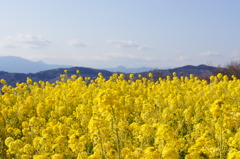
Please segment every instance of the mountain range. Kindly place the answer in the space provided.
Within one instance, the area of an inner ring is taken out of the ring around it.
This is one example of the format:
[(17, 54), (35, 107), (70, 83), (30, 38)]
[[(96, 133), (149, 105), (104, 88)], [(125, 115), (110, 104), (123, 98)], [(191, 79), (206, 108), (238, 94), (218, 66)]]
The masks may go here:
[[(77, 73), (75, 72), (78, 70), (80, 70), (80, 75), (84, 77), (89, 77), (93, 78), (93, 79), (97, 77), (99, 72), (101, 72), (105, 78), (110, 77), (112, 74), (112, 72), (108, 72), (110, 71), (96, 69), (83, 67), (72, 67), (70, 68), (61, 68), (42, 71), (35, 73), (10, 73), (2, 71), (0, 71), (0, 79), (4, 79), (6, 80), (8, 85), (12, 85), (13, 86), (17, 83), (27, 82), (26, 81), (27, 77), (30, 77), (34, 82), (41, 81), (48, 81), (51, 83), (55, 82), (56, 80), (60, 80), (60, 76), (61, 74), (65, 74), (64, 71), (66, 69), (68, 70), (68, 74), (67, 72), (68, 77), (72, 77), (70, 76)], [(1, 84), (0, 86), (1, 88)]]
[[(40, 61), (38, 62), (34, 62), (24, 59), (17, 57), (0, 57), (0, 79), (5, 79), (9, 85), (15, 86), (16, 83), (20, 83), (25, 82), (27, 77), (30, 77), (34, 81), (40, 81), (40, 80), (44, 81), (55, 82), (56, 80), (60, 80), (60, 74), (64, 74), (64, 70), (67, 69), (69, 78), (72, 74), (76, 74), (76, 70), (80, 70), (80, 75), (84, 77), (90, 77), (93, 79), (97, 77), (99, 72), (101, 72), (105, 78), (109, 78), (113, 72), (127, 72), (126, 75), (127, 77), (130, 72), (126, 68), (122, 66), (117, 69), (110, 71), (102, 69), (97, 69), (85, 67), (74, 67), (63, 65), (50, 65)], [(192, 74), (199, 77), (204, 77), (204, 76), (208, 77), (214, 73), (217, 68), (212, 66), (202, 65), (196, 66), (189, 65), (185, 66), (171, 69), (154, 69), (148, 68), (136, 69), (130, 73), (141, 74), (145, 77), (147, 77), (148, 73), (151, 72), (153, 73), (155, 79), (158, 79), (160, 77), (164, 77), (169, 75), (171, 76), (173, 72), (176, 72), (178, 76), (188, 76)], [(143, 70), (142, 73), (138, 71)], [(41, 71), (37, 72), (37, 69)], [(22, 71), (24, 73), (18, 73)], [(28, 73), (33, 72), (35, 73)]]
[(25, 59), (20, 57), (12, 56), (3, 56), (1, 57), (0, 58), (0, 71), (3, 71), (13, 73), (36, 73), (42, 71), (53, 69), (62, 68), (69, 68), (74, 66), (66, 65), (59, 65), (47, 64), (42, 61), (38, 61), (36, 62)]
[[(53, 69), (62, 68), (68, 68), (73, 67), (75, 66), (69, 65), (61, 65), (47, 64), (42, 61), (36, 61), (36, 62), (19, 57), (13, 56), (4, 56), (0, 57), (0, 71), (3, 71), (13, 73), (36, 73), (42, 71)], [(138, 73), (142, 72), (149, 71), (153, 70), (155, 68), (148, 67), (130, 68), (128, 68), (124, 66), (117, 66), (119, 67), (111, 68), (104, 68), (101, 70), (106, 70), (112, 72), (134, 73)]]

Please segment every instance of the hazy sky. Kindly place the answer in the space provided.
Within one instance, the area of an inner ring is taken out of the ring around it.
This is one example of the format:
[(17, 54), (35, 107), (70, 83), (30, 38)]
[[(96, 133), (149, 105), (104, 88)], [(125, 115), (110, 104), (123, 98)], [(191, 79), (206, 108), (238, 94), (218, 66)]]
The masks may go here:
[(202, 64), (219, 65), (224, 65), (233, 60), (240, 60), (240, 0), (14, 0), (0, 0), (0, 56), (18, 56), (35, 61), (42, 60), (47, 63), (54, 64), (63, 64), (101, 68), (113, 67), (121, 65), (132, 67), (148, 66), (156, 68), (163, 67), (172, 67), (181, 66), (189, 64), (194, 65)]

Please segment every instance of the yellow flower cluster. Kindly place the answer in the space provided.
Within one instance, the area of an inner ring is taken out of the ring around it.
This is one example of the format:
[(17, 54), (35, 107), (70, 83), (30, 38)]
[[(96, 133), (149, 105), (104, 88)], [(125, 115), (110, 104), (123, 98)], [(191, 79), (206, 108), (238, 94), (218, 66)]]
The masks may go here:
[(217, 158), (240, 159), (240, 81), (236, 77), (231, 80), (221, 74), (211, 77), (209, 82), (197, 78), (192, 75), (188, 77), (178, 77), (174, 72), (173, 77), (159, 78), (158, 82), (153, 80), (153, 75), (149, 73), (149, 79), (141, 76), (135, 77), (131, 74), (127, 81), (123, 74), (114, 74), (107, 80), (99, 73), (97, 78), (93, 80), (75, 75), (67, 78), (67, 69), (61, 80), (53, 84), (41, 81), (35, 82), (28, 78), (26, 83), (20, 83), (13, 87), (7, 85), (5, 80), (0, 80), (3, 85), (0, 97), (0, 158), (35, 159), (62, 159), (66, 158), (89, 159), (174, 159), (182, 158), (191, 159)]

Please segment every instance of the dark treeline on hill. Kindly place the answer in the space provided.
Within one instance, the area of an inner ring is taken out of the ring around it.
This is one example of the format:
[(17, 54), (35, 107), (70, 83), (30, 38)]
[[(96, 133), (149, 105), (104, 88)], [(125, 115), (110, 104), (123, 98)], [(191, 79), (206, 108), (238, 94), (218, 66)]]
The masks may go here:
[(240, 79), (240, 62), (234, 61), (231, 62), (224, 67), (218, 67), (215, 72), (221, 73), (228, 76), (229, 77), (231, 77), (233, 75), (239, 79)]
[[(154, 76), (154, 80), (155, 78), (156, 80), (160, 77), (165, 78), (167, 76), (172, 76), (172, 73), (175, 72), (177, 73), (177, 76), (189, 76), (191, 74), (200, 78), (203, 79), (207, 78), (215, 74), (217, 67), (210, 66), (204, 65), (194, 66), (190, 65), (186, 65), (186, 66), (170, 69), (162, 70), (158, 70), (158, 69), (151, 71)], [(149, 72), (143, 72), (142, 75), (146, 77)]]
[[(34, 82), (39, 81), (44, 81), (55, 82), (56, 80), (60, 80), (60, 75), (65, 73), (64, 72), (65, 68), (58, 68), (60, 69), (55, 69), (44, 71), (43, 71), (36, 73), (27, 73), (29, 74), (21, 73), (11, 73), (0, 71), (0, 79), (4, 79), (6, 80), (8, 85), (15, 86), (16, 83), (19, 83), (26, 82), (27, 77), (30, 77)], [(165, 77), (169, 75), (172, 75), (173, 72), (176, 72), (178, 76), (189, 76), (190, 74), (194, 74), (195, 76), (202, 77), (208, 77), (213, 74), (213, 73), (216, 69), (216, 67), (209, 66), (203, 65), (195, 66), (187, 65), (189, 66), (180, 67), (172, 69), (162, 70), (155, 70), (151, 71), (153, 74), (155, 79), (157, 79), (160, 77)], [(82, 67), (73, 67), (71, 68), (67, 68), (69, 77), (74, 74), (76, 74), (76, 70), (80, 70), (80, 75), (84, 77), (90, 77), (94, 80), (97, 76), (100, 71), (107, 80), (110, 76), (111, 76), (113, 72), (102, 70), (90, 68)], [(148, 76), (146, 75), (150, 72), (144, 72), (140, 73), (144, 76)], [(128, 74), (125, 75), (128, 76)]]
[(61, 74), (65, 74), (64, 71), (65, 70), (67, 69), (68, 71), (68, 75), (69, 77), (74, 74), (76, 74), (76, 70), (80, 70), (80, 75), (84, 77), (89, 77), (93, 78), (93, 79), (97, 77), (99, 72), (101, 72), (105, 78), (110, 77), (112, 74), (113, 73), (105, 70), (93, 69), (94, 68), (77, 67), (73, 67), (71, 68), (62, 68), (49, 70), (36, 73), (27, 73), (29, 74), (21, 73), (7, 73), (9, 72), (0, 71), (0, 79), (4, 79), (6, 80), (8, 85), (15, 86), (16, 83), (21, 83), (26, 82), (27, 77), (31, 78), (34, 82), (39, 81), (48, 81), (52, 83), (58, 80), (60, 80), (60, 76)]
[[(17, 82), (18, 83), (21, 83), (26, 82), (27, 77), (29, 77), (35, 82), (42, 80), (40, 81), (48, 81), (51, 83), (56, 82), (54, 81), (60, 80), (60, 74), (64, 74), (64, 70), (67, 69), (68, 71), (68, 77), (76, 73), (77, 70), (80, 70), (80, 76), (85, 77), (91, 77), (91, 79), (94, 79), (98, 77), (98, 73), (101, 72), (103, 76), (107, 79), (114, 73), (109, 71), (97, 69), (82, 67), (72, 67), (70, 68), (62, 68), (43, 71), (36, 73), (27, 73), (29, 74), (21, 73), (10, 73), (2, 71), (0, 71), (0, 79), (4, 79), (6, 80), (8, 85), (15, 86)], [(219, 74), (220, 73), (227, 75), (231, 78), (232, 75), (234, 75), (238, 78), (240, 78), (240, 64), (238, 63), (230, 63), (230, 64), (223, 68), (224, 67), (216, 67), (204, 65), (195, 66), (189, 65), (181, 67), (171, 69), (161, 70), (155, 69), (157, 70), (149, 71), (152, 73), (155, 80), (158, 80), (159, 77), (165, 78), (167, 76), (172, 76), (172, 73), (175, 72), (177, 73), (177, 76), (188, 76), (191, 74), (200, 78), (201, 79), (209, 79), (210, 76)], [(143, 72), (141, 73), (137, 73), (136, 72), (135, 77), (140, 74), (144, 77), (147, 77), (149, 72)], [(129, 74), (125, 73), (126, 77), (126, 79), (128, 78)], [(120, 74), (122, 72), (116, 72)], [(0, 83), (0, 87), (2, 86)]]

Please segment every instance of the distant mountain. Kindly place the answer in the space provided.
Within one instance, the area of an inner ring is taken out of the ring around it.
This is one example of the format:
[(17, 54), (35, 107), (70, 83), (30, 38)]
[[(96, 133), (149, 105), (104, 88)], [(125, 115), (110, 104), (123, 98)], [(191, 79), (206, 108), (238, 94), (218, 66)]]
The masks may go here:
[[(113, 72), (108, 71), (99, 69), (88, 68), (84, 67), (72, 67), (70, 68), (61, 68), (44, 71), (43, 71), (36, 73), (27, 73), (29, 74), (21, 73), (10, 73), (2, 71), (0, 71), (0, 79), (5, 79), (9, 85), (16, 86), (14, 85), (18, 82), (19, 83), (26, 82), (26, 78), (29, 77), (34, 81), (36, 82), (41, 80), (44, 81), (48, 81), (52, 83), (56, 81), (56, 80), (60, 80), (60, 79), (59, 75), (64, 74), (64, 70), (67, 69), (68, 71), (68, 77), (69, 77), (74, 74), (76, 74), (76, 70), (80, 70), (80, 75), (84, 77), (90, 77), (93, 79), (95, 79), (100, 71), (102, 73), (104, 77), (108, 79), (112, 74)], [(189, 65), (185, 66), (171, 69), (159, 70), (156, 69), (149, 72), (152, 72), (156, 80), (160, 77), (162, 77), (171, 76), (173, 72), (177, 72), (177, 76), (188, 76), (192, 74), (199, 77), (203, 77), (207, 78), (215, 73), (217, 68), (215, 67), (204, 65), (194, 66)], [(145, 71), (147, 72), (136, 73), (136, 75), (141, 74), (146, 77), (147, 77), (149, 71)], [(128, 77), (127, 73), (125, 77)]]
[(69, 68), (73, 66), (63, 65), (57, 65), (47, 64), (42, 61), (40, 61), (34, 62), (20, 57), (12, 56), (3, 56), (1, 57), (0, 58), (0, 71), (2, 71), (14, 73), (35, 73), (46, 70), (60, 68)]
[[(93, 79), (97, 78), (100, 71), (104, 77), (107, 78), (111, 76), (112, 74), (112, 72), (108, 72), (110, 71), (96, 69), (83, 67), (74, 67), (70, 68), (61, 68), (44, 71), (43, 71), (36, 73), (27, 73), (29, 74), (21, 73), (10, 73), (2, 71), (0, 71), (0, 79), (4, 79), (6, 80), (8, 85), (16, 86), (14, 85), (17, 83), (27, 82), (26, 81), (27, 77), (29, 77), (35, 82), (42, 80), (40, 81), (48, 81), (52, 83), (56, 81), (56, 80), (60, 80), (60, 75), (63, 74), (64, 74), (64, 70), (67, 69), (68, 71), (68, 76), (70, 79), (71, 75), (76, 74), (76, 70), (80, 70), (80, 75), (83, 77), (90, 77)], [(1, 83), (0, 86), (1, 88)]]
[(112, 72), (116, 72), (129, 73), (137, 73), (150, 71), (154, 70), (154, 68), (148, 67), (131, 68), (128, 68), (124, 66), (119, 66), (115, 68), (106, 68), (104, 69)]
[[(197, 76), (203, 78), (208, 77), (216, 73), (217, 69), (217, 67), (210, 66), (204, 65), (202, 65), (204, 64), (196, 66), (188, 65), (181, 67), (174, 68), (170, 69), (166, 69), (162, 70), (158, 69), (151, 71), (155, 77), (161, 77), (172, 76), (172, 73), (175, 72), (177, 73), (177, 76), (189, 76), (190, 74), (194, 74), (192, 75)], [(142, 75), (146, 76), (149, 73), (147, 72), (143, 72)]]
[(171, 69), (169, 70), (172, 72), (177, 72), (179, 76), (190, 76), (188, 75), (192, 74), (196, 76), (200, 76), (208, 74), (211, 74), (215, 72), (217, 68), (216, 67), (204, 65), (203, 64), (201, 65), (196, 66), (188, 65), (182, 67)]

